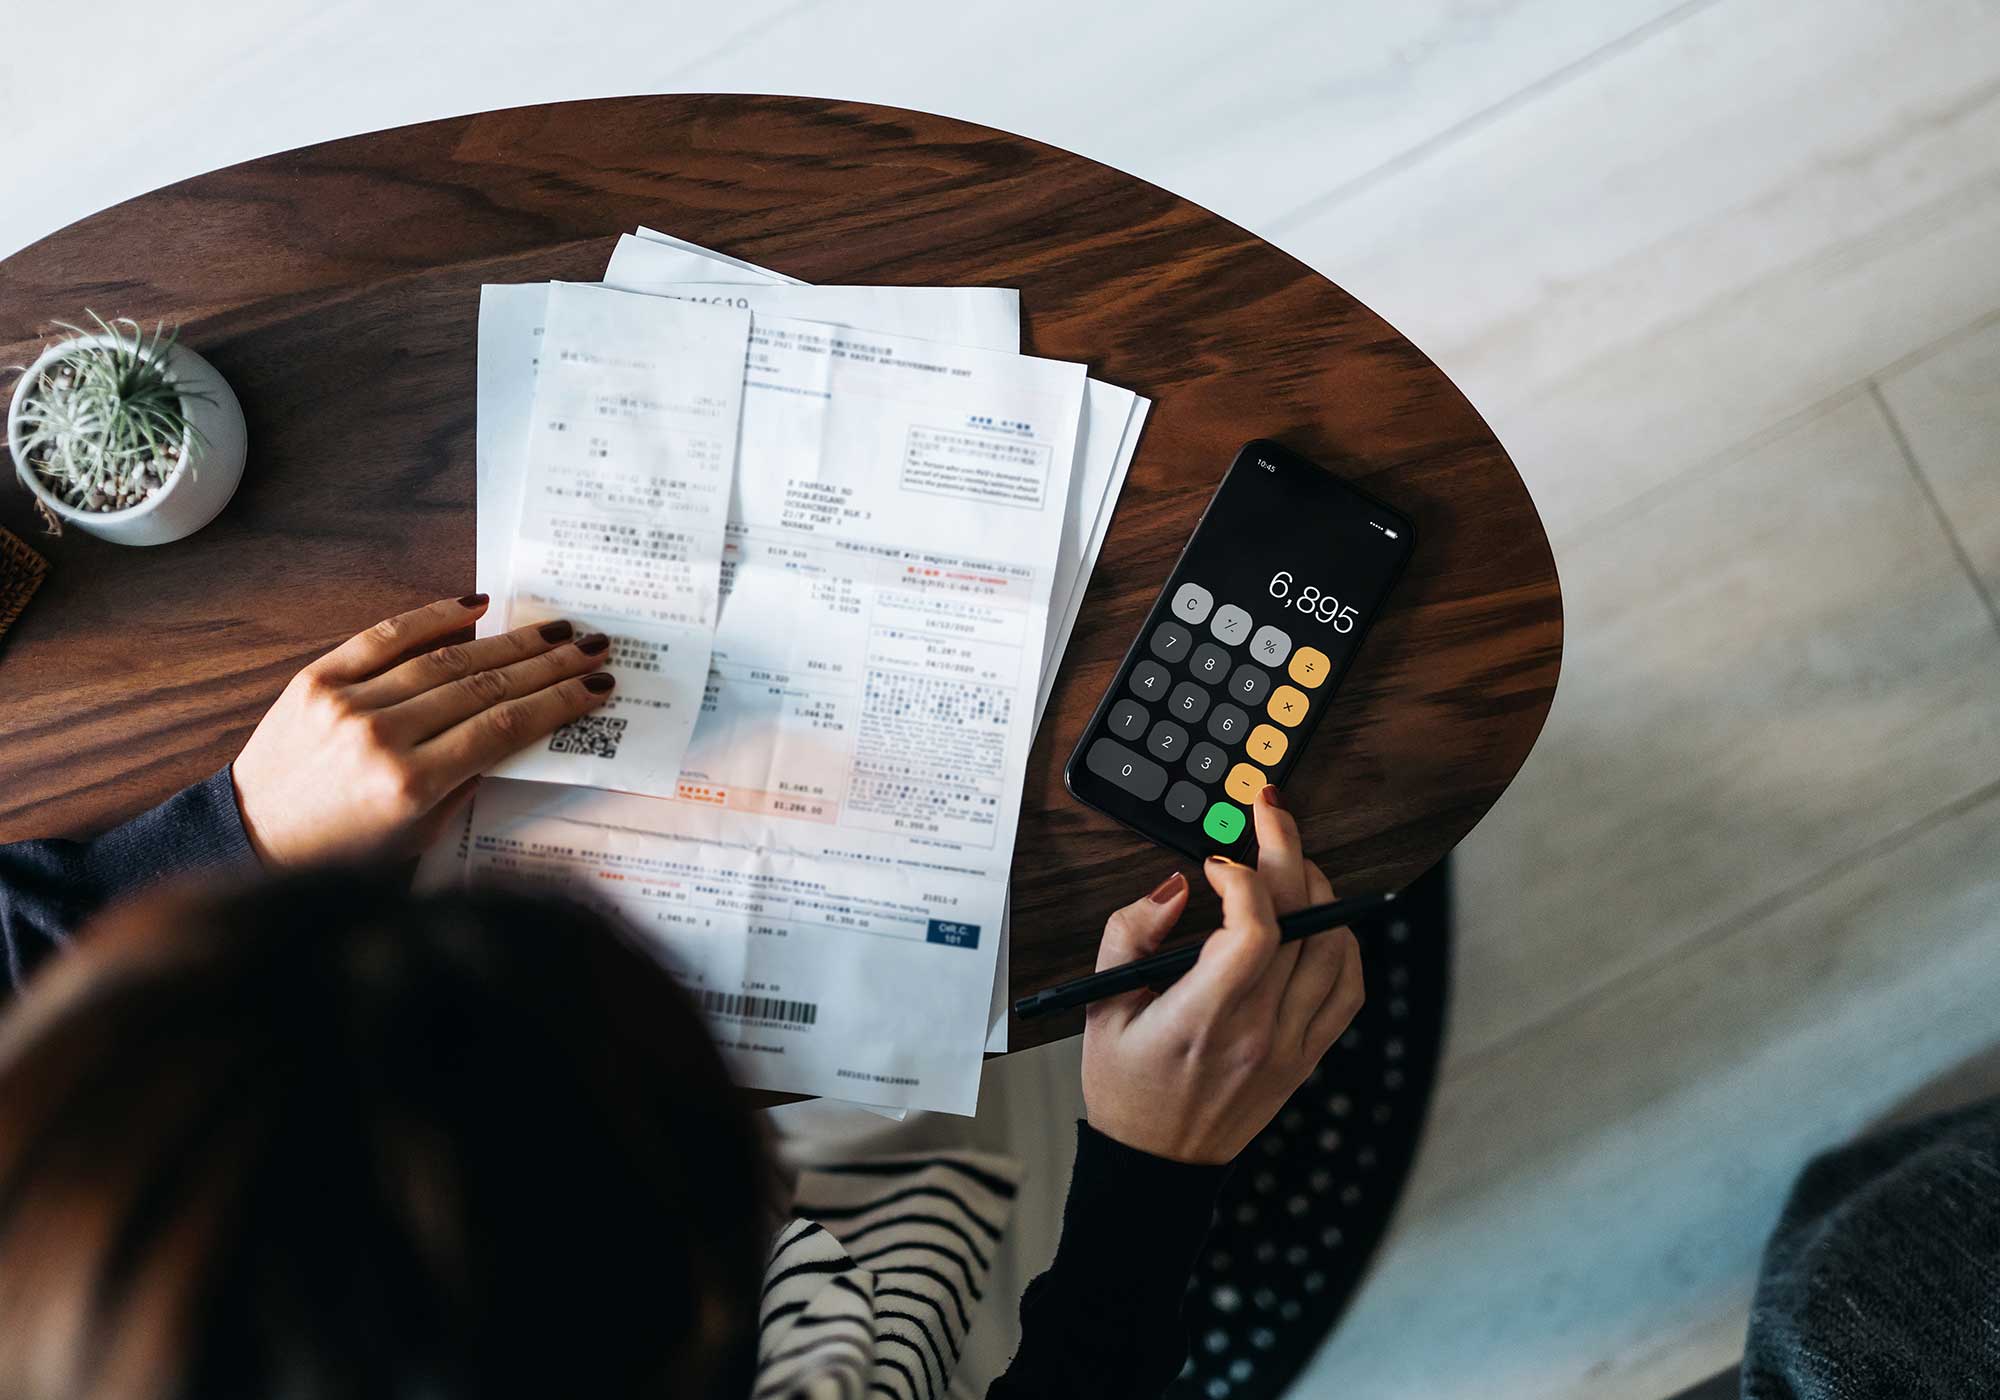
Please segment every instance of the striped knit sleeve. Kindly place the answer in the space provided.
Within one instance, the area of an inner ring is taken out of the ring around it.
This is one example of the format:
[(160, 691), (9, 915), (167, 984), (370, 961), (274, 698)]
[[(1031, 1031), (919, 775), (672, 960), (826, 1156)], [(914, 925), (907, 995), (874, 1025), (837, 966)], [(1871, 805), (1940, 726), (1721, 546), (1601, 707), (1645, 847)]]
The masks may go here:
[(1019, 1165), (987, 1154), (955, 1152), (889, 1158), (809, 1169), (800, 1175), (795, 1208), (800, 1217), (781, 1234), (769, 1267), (760, 1336), (757, 1400), (817, 1400), (864, 1395), (895, 1400), (942, 1400), (963, 1346), (975, 1301), (983, 1296), (1018, 1186)]

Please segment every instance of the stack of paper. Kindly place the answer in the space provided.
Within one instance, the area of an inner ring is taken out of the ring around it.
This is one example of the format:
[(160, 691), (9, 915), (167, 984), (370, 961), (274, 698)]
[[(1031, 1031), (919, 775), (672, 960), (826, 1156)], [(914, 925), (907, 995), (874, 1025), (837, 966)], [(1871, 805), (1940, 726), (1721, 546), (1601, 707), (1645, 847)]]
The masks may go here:
[(484, 632), (560, 617), (611, 635), (618, 688), (607, 706), (503, 766), (481, 787), (465, 830), (427, 862), (426, 878), (527, 877), (590, 892), (648, 934), (699, 1002), (742, 1083), (887, 1107), (974, 1111), (982, 1049), (1005, 1049), (1005, 901), (1027, 753), (1150, 403), (1071, 364), (1020, 355), (1018, 294), (995, 288), (814, 287), (649, 230), (621, 239), (603, 283), (485, 287), (479, 324), (477, 586), (495, 597)]

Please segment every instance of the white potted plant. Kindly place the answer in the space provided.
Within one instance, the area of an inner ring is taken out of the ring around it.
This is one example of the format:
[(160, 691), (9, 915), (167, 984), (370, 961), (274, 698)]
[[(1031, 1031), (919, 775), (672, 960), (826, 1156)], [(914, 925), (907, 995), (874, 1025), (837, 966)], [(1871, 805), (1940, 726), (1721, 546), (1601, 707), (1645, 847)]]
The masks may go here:
[(181, 539), (206, 525), (228, 503), (241, 479), (248, 439), (239, 400), (211, 364), (157, 325), (149, 337), (129, 318), (107, 323), (93, 312), (94, 332), (63, 324), (70, 336), (44, 350), (15, 384), (7, 419), (7, 440), (20, 479), (35, 496), (53, 534), (66, 523), (113, 542), (146, 546)]

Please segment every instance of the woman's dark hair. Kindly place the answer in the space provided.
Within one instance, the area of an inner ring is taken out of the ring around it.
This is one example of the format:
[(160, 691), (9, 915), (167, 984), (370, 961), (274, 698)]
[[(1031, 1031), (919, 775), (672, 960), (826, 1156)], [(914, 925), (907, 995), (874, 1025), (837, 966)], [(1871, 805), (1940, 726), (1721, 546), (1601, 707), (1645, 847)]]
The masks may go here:
[(303, 874), (218, 899), (164, 898), (109, 916), (50, 968), (0, 1024), (0, 1397), (320, 1400), (324, 1397), (747, 1396), (773, 1177), (762, 1136), (688, 998), (666, 971), (605, 918), (572, 903), (508, 892), (413, 896), (382, 872)]

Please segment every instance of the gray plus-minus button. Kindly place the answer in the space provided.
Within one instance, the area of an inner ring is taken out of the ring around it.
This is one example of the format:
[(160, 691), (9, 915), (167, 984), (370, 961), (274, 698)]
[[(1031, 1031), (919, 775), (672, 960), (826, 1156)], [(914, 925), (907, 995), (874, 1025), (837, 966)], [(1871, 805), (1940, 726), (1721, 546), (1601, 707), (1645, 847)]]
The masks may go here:
[(1231, 645), (1243, 643), (1251, 634), (1252, 620), (1245, 610), (1232, 604), (1225, 604), (1216, 610), (1210, 624), (1212, 633), (1222, 641)]

